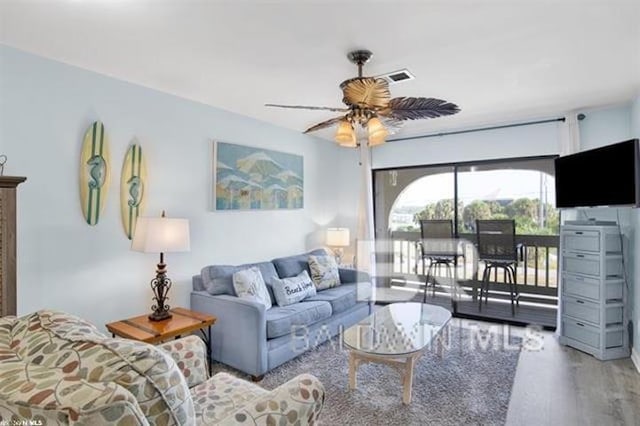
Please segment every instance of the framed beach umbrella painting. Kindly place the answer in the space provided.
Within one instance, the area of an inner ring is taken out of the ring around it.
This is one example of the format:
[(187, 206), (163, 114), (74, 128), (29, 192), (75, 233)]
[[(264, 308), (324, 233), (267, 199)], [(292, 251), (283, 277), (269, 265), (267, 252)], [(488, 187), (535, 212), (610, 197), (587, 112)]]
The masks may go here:
[(303, 160), (302, 156), (261, 148), (218, 142), (214, 142), (213, 153), (213, 209), (218, 210), (254, 210), (299, 209), (304, 207), (304, 179)]

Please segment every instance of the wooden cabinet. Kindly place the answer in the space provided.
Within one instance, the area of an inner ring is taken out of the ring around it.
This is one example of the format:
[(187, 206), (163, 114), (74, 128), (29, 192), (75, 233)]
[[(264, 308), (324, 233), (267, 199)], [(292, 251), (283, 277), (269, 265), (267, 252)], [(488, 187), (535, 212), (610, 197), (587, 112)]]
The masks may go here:
[(617, 225), (601, 224), (569, 224), (561, 227), (561, 293), (560, 306), (562, 317), (560, 342), (594, 355), (597, 359), (606, 360), (630, 356), (627, 328), (628, 320), (628, 309), (623, 256), (620, 232)]
[(24, 177), (20, 177), (0, 176), (0, 316), (15, 315), (17, 303), (16, 300), (16, 273), (16, 242), (17, 236), (16, 225), (17, 207), (16, 198), (17, 186), (27, 179)]

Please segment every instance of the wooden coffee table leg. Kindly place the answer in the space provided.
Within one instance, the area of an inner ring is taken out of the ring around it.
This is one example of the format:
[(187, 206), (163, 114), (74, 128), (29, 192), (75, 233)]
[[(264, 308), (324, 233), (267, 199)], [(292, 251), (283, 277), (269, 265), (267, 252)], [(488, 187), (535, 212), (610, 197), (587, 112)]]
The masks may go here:
[(405, 364), (405, 370), (403, 376), (403, 403), (408, 405), (411, 402), (412, 394), (413, 368), (414, 370), (415, 357), (408, 357)]
[(356, 389), (357, 383), (357, 377), (356, 379), (357, 369), (358, 365), (355, 352), (351, 351), (349, 357), (349, 389), (354, 390), (352, 389)]
[(437, 339), (437, 354), (440, 359), (442, 359), (444, 354), (444, 340), (443, 342), (444, 337), (441, 333), (436, 339)]

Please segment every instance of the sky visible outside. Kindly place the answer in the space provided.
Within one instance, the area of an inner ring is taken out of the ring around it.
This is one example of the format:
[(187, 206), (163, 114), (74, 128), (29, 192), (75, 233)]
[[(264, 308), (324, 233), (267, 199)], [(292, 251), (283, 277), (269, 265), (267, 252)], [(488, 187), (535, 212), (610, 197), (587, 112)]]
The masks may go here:
[[(555, 205), (555, 177), (536, 171), (526, 170), (494, 170), (492, 171), (460, 172), (458, 176), (459, 198), (465, 205), (474, 200), (489, 200), (526, 198), (539, 199), (541, 194), (541, 184), (540, 179), (541, 173), (544, 177), (542, 188), (542, 198), (546, 197), (547, 204)], [(398, 198), (395, 204), (395, 208), (407, 206), (423, 206), (427, 204), (436, 202), (441, 199), (452, 199), (454, 185), (453, 172), (423, 177), (409, 186)]]

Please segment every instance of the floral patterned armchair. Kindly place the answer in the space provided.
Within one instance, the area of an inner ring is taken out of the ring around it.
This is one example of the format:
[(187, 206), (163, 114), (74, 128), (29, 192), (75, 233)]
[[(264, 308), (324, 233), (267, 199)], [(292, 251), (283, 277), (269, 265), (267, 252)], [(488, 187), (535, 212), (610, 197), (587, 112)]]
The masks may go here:
[(224, 373), (208, 378), (205, 347), (202, 341), (193, 335), (157, 347), (139, 342), (105, 336), (89, 323), (66, 313), (44, 310), (20, 318), (10, 317), (0, 318), (0, 423), (56, 425), (223, 425), (238, 424), (265, 425), (312, 424), (316, 422), (324, 401), (324, 390), (321, 383), (312, 375), (301, 375), (271, 391)]

